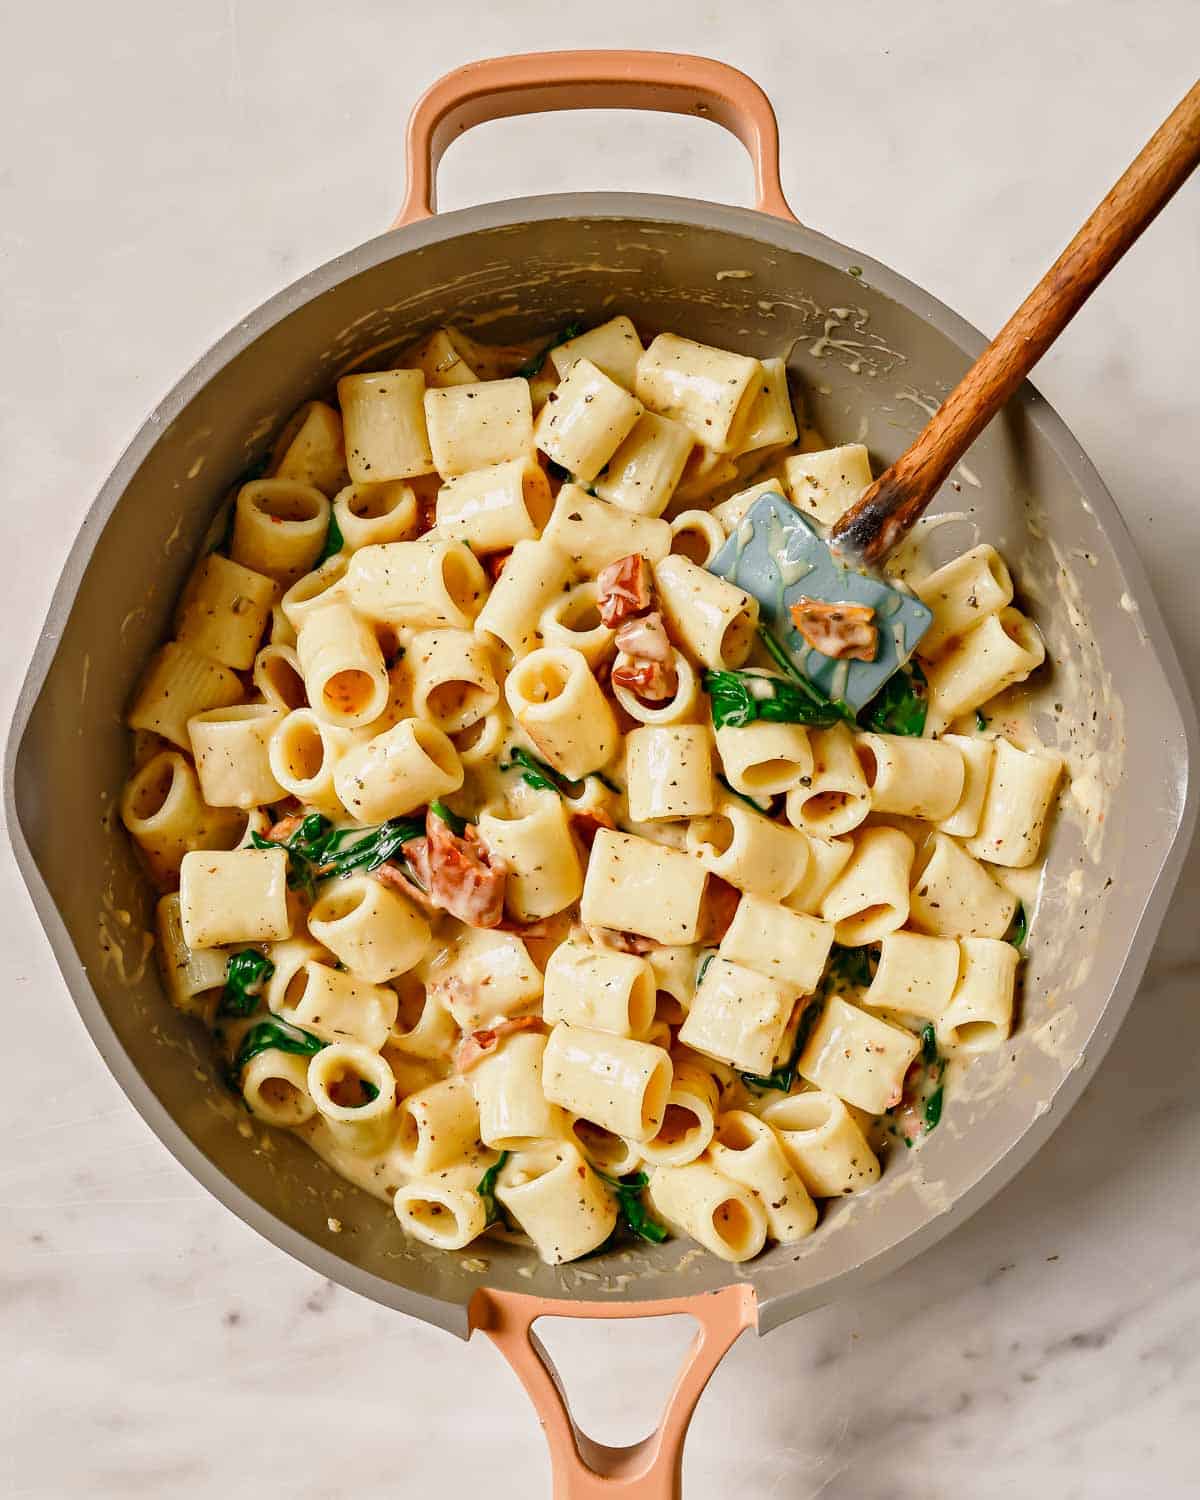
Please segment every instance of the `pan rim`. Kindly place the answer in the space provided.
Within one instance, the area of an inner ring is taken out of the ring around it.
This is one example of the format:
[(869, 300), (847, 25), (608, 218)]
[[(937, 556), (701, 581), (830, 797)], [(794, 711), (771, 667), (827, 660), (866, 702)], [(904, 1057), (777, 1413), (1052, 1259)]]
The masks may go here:
[[(252, 1229), (323, 1276), (373, 1300), (467, 1337), (467, 1304), (431, 1297), (359, 1269), (276, 1217), (225, 1175), (176, 1123), (122, 1047), (91, 985), (25, 838), (17, 795), (18, 764), (28, 725), (55, 656), (63, 628), (99, 540), (131, 479), (168, 427), (220, 370), (275, 324), (347, 279), (402, 255), (464, 235), (550, 220), (622, 219), (730, 232), (790, 252), (801, 252), (835, 269), (861, 268), (861, 280), (927, 322), (971, 359), (987, 345), (987, 337), (935, 297), (874, 258), (808, 228), (748, 209), (683, 197), (620, 193), (540, 195), (461, 209), (375, 236), (305, 274), (240, 319), (201, 356), (148, 414), (97, 493), (67, 554), (16, 703), (4, 754), (3, 803), (16, 862), (80, 1018), (119, 1087), (176, 1160)], [(1189, 848), (1197, 817), (1197, 793), (1191, 767), (1198, 740), (1197, 716), (1170, 635), (1121, 512), (1096, 469), (1058, 412), (1027, 381), (1015, 395), (1091, 505), (1136, 595), (1147, 637), (1176, 704), (1182, 749), (1175, 823), (1121, 968), (1092, 1032), (1080, 1042), (1078, 1064), (1064, 1076), (1047, 1108), (950, 1207), (877, 1254), (804, 1290), (767, 1294), (760, 1302), (760, 1332), (888, 1273), (939, 1241), (1002, 1189), (1044, 1144), (1096, 1072), (1132, 1002)], [(624, 1301), (654, 1300), (634, 1294)]]

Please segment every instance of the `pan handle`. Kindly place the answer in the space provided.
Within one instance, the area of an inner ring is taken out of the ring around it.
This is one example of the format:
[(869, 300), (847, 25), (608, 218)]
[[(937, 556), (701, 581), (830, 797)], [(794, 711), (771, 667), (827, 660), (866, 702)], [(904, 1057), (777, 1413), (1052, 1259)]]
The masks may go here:
[(760, 86), (744, 73), (715, 59), (684, 54), (626, 50), (581, 50), (516, 55), (472, 62), (441, 77), (420, 97), (409, 118), (406, 144), (407, 194), (393, 229), (432, 216), (436, 210), (436, 171), (448, 144), (471, 127), (490, 120), (546, 111), (591, 108), (643, 109), (698, 116), (721, 124), (740, 139), (750, 155), (755, 172), (757, 209), (795, 223), (780, 183), (778, 126), (772, 105)]
[[(550, 1447), (554, 1500), (677, 1500), (681, 1493), (682, 1448), (694, 1407), (722, 1357), (744, 1329), (757, 1326), (756, 1294), (749, 1285), (741, 1284), (689, 1297), (617, 1304), (552, 1300), (531, 1295), (486, 1289), (474, 1293), (469, 1308), (469, 1329), (483, 1331), (509, 1362), (533, 1403)], [(557, 1373), (532, 1326), (541, 1317), (626, 1318), (653, 1317), (679, 1313), (690, 1315), (700, 1326), (657, 1429), (644, 1441), (619, 1449), (591, 1441), (575, 1424)]]

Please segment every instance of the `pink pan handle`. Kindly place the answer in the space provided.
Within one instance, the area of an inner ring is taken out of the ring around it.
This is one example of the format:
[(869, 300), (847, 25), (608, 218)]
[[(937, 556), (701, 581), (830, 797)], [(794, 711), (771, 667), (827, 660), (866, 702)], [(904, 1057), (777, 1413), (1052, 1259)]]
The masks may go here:
[[(681, 1493), (682, 1448), (695, 1405), (719, 1362), (740, 1333), (757, 1324), (756, 1295), (750, 1286), (743, 1284), (696, 1296), (646, 1302), (615, 1304), (550, 1300), (530, 1295), (482, 1289), (473, 1296), (469, 1309), (470, 1329), (484, 1331), (509, 1362), (533, 1402), (550, 1447), (554, 1500), (678, 1500)], [(645, 1441), (617, 1449), (592, 1441), (575, 1426), (558, 1375), (531, 1326), (541, 1317), (604, 1319), (654, 1317), (679, 1313), (690, 1315), (700, 1326), (657, 1429)]]
[(698, 116), (723, 125), (743, 142), (755, 168), (757, 209), (795, 223), (780, 184), (778, 127), (773, 109), (764, 91), (747, 74), (717, 60), (684, 54), (619, 50), (590, 50), (524, 54), (474, 62), (448, 73), (432, 85), (415, 105), (406, 130), (407, 194), (393, 229), (434, 215), (437, 164), (451, 142), (471, 127), (495, 119), (547, 111), (594, 108), (651, 110)]

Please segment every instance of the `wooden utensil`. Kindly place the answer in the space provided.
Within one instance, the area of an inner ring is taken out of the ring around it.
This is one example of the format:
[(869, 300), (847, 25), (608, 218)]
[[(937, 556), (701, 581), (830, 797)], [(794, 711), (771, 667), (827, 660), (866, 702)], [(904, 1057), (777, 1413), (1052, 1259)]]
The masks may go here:
[(1041, 280), (933, 416), (915, 441), (834, 525), (828, 542), (844, 563), (861, 566), (879, 563), (904, 538), (970, 445), (1017, 388), (1096, 287), (1175, 194), (1200, 161), (1200, 86), (1198, 82), (1175, 108)]

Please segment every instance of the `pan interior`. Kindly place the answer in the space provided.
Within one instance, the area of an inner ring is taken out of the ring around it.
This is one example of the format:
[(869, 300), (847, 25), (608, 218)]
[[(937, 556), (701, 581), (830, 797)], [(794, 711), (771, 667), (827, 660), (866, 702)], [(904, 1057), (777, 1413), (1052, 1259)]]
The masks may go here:
[(458, 215), (368, 244), (280, 296), (217, 348), (169, 399), (128, 453), (77, 546), (63, 590), (79, 582), (14, 761), (19, 825), (61, 923), (47, 922), (83, 1015), (122, 1082), (176, 1152), (263, 1231), (355, 1288), (458, 1328), (467, 1298), (482, 1283), (551, 1296), (621, 1299), (680, 1295), (743, 1279), (757, 1287), (767, 1323), (823, 1299), (848, 1271), (879, 1269), (949, 1225), (951, 1207), (982, 1196), (982, 1181), (1044, 1117), (1087, 1048), (1103, 1049), (1127, 1000), (1105, 1012), (1153, 887), (1185, 814), (1187, 723), (1177, 703), (1153, 605), (1141, 614), (1140, 578), (1116, 510), (1056, 418), (1031, 393), (1014, 402), (979, 441), (939, 498), (933, 544), (944, 556), (986, 537), (1012, 564), (1020, 598), (1046, 632), (1050, 664), (1033, 706), (1041, 738), (1068, 756), (1073, 781), (1053, 829), (1043, 905), (1025, 972), (1019, 1027), (1008, 1049), (976, 1061), (950, 1094), (942, 1126), (922, 1149), (893, 1162), (877, 1190), (827, 1208), (822, 1228), (801, 1247), (777, 1247), (752, 1265), (731, 1269), (679, 1239), (554, 1270), (488, 1240), (457, 1256), (406, 1243), (388, 1209), (335, 1177), (300, 1144), (253, 1121), (216, 1085), (204, 1033), (167, 1007), (149, 951), (150, 901), (114, 811), (129, 759), (121, 712), (144, 661), (166, 631), (173, 602), (221, 496), (301, 401), (327, 391), (346, 368), (380, 366), (406, 342), (445, 321), (497, 342), (628, 312), (646, 335), (665, 328), (758, 355), (786, 353), (817, 424), (831, 442), (864, 440), (877, 472), (903, 450), (982, 344), (960, 322), (892, 275), (803, 230), (708, 205), (627, 199), (544, 201)]

